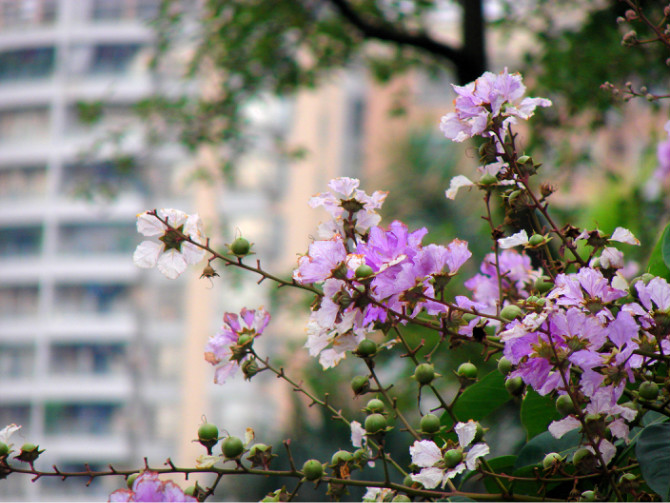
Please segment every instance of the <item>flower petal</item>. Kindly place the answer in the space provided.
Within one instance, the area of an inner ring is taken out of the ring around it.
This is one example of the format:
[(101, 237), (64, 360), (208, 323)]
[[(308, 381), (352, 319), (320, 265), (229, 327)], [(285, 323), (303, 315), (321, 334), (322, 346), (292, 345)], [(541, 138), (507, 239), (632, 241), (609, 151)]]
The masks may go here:
[(159, 257), (164, 248), (164, 244), (151, 241), (144, 241), (138, 245), (133, 255), (133, 263), (139, 267), (146, 268), (152, 268), (156, 266)]
[(506, 238), (502, 238), (498, 239), (498, 243), (501, 249), (506, 249), (512, 248), (519, 245), (523, 245), (527, 244), (529, 239), (527, 234), (525, 230), (521, 230), (520, 232), (516, 233), (511, 236)]
[(179, 251), (172, 249), (164, 253), (158, 258), (157, 265), (158, 270), (162, 273), (169, 279), (176, 279), (181, 273), (185, 271), (187, 267), (187, 263), (183, 255)]
[(635, 245), (640, 245), (640, 241), (627, 229), (621, 227), (617, 227), (613, 233), (609, 240), (614, 241)]
[(447, 199), (454, 200), (459, 189), (466, 186), (472, 186), (473, 182), (464, 175), (459, 175), (452, 178), (450, 183), (450, 187), (445, 194)]

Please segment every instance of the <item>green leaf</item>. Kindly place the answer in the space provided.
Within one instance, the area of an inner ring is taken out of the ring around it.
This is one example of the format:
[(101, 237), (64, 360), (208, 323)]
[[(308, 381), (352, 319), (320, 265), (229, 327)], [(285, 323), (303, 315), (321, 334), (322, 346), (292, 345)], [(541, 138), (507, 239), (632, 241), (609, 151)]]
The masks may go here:
[(660, 238), (657, 242), (650, 256), (647, 268), (647, 272), (670, 281), (670, 223), (666, 225), (666, 226)]
[(670, 495), (670, 423), (665, 422), (660, 424), (653, 424), (644, 428), (637, 442), (636, 449), (636, 453), (643, 478), (649, 487), (654, 490), (665, 502)]
[[(516, 456), (506, 455), (487, 460), (489, 467), (496, 473), (509, 474), (513, 474)], [(492, 476), (485, 476), (483, 481), (487, 491), (491, 494), (500, 493), (500, 488)], [(505, 479), (500, 479), (508, 490), (510, 486), (510, 481)], [(470, 472), (474, 474), (478, 472)]]
[(536, 391), (529, 389), (524, 398), (521, 407), (521, 421), (527, 433), (527, 439), (529, 440), (538, 435), (547, 431), (547, 427), (552, 421), (561, 419), (561, 415), (556, 411), (554, 399), (549, 395), (545, 396), (539, 395)]
[(453, 408), (453, 413), (459, 421), (465, 422), (471, 419), (478, 421), (484, 418), (490, 414), (512, 398), (504, 387), (504, 377), (496, 370), (484, 377), (476, 383), (470, 386), (461, 394)]
[(577, 449), (580, 439), (580, 435), (577, 429), (569, 432), (559, 439), (554, 438), (550, 432), (546, 431), (538, 435), (526, 443), (518, 454), (515, 467), (518, 468), (541, 463), (545, 455), (551, 452), (556, 452), (564, 456), (568, 456)]

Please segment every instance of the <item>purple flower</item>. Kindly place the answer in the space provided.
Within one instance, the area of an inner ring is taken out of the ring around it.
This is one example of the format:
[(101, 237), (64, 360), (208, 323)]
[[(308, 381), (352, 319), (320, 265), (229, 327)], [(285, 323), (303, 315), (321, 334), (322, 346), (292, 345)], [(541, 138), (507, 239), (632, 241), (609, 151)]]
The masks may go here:
[(247, 352), (237, 347), (240, 336), (244, 335), (254, 337), (260, 336), (270, 320), (270, 314), (261, 307), (257, 310), (242, 309), (239, 316), (233, 313), (225, 313), (223, 318), (224, 323), (219, 332), (208, 340), (205, 350), (205, 360), (214, 365), (224, 363), (216, 368), (214, 382), (221, 385), (240, 367), (240, 363), (247, 358)]
[(526, 120), (532, 116), (536, 107), (540, 106), (544, 107), (551, 106), (551, 101), (543, 98), (525, 98), (521, 100), (525, 90), (520, 74), (509, 74), (506, 68), (503, 72), (497, 75), (487, 72), (473, 82), (463, 86), (453, 86), (454, 90), (458, 95), (454, 102), (455, 106), (455, 111), (442, 117), (440, 127), (445, 136), (453, 141), (461, 142), (475, 135), (490, 136), (490, 130), (495, 119), (499, 117), (504, 118), (498, 126), (503, 132), (505, 123), (513, 123), (517, 118)]
[(293, 274), (293, 278), (298, 282), (302, 284), (320, 282), (330, 278), (347, 257), (346, 250), (340, 235), (336, 234), (331, 239), (322, 241), (315, 241), (309, 247), (308, 254), (299, 258), (298, 263), (298, 267)]
[(161, 481), (158, 477), (157, 473), (149, 471), (144, 471), (134, 481), (132, 489), (119, 489), (110, 494), (109, 501), (112, 502), (197, 502), (196, 497), (185, 495), (181, 488), (172, 481)]

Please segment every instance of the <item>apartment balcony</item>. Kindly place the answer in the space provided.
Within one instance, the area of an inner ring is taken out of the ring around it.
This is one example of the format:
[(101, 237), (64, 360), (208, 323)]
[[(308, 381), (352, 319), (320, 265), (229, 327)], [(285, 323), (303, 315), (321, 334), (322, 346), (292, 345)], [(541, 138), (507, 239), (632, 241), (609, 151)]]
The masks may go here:
[(48, 378), (21, 377), (15, 378), (7, 377), (3, 378), (3, 385), (0, 389), (0, 402), (6, 403), (42, 401), (46, 400), (60, 402), (65, 401), (69, 402), (126, 401), (131, 398), (133, 391), (133, 383), (129, 376), (118, 373), (105, 375), (86, 374), (67, 376), (48, 374)]
[(131, 442), (127, 435), (117, 434), (78, 434), (69, 433), (65, 434), (48, 434), (39, 443), (48, 448), (43, 457), (46, 463), (46, 454), (55, 459), (61, 460), (65, 459), (67, 462), (110, 463), (127, 461), (132, 448)]

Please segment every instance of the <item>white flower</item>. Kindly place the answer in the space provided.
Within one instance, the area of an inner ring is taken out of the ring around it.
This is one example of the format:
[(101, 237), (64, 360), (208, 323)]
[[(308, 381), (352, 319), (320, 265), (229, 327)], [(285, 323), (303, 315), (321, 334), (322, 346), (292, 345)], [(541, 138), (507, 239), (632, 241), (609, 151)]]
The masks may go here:
[(521, 230), (520, 232), (516, 233), (511, 236), (506, 238), (502, 238), (498, 239), (498, 243), (501, 249), (508, 249), (520, 245), (524, 245), (528, 243), (529, 239), (527, 234), (525, 230)]
[(13, 424), (8, 425), (0, 431), (0, 442), (10, 446), (9, 439), (13, 433), (19, 430), (22, 426), (11, 423)]
[[(432, 441), (427, 440), (415, 441), (410, 448), (410, 454), (412, 458), (412, 463), (422, 469), (419, 473), (411, 475), (412, 480), (419, 482), (427, 489), (432, 489), (439, 485), (444, 486), (448, 480), (463, 472), (467, 469), (473, 471), (476, 467), (477, 459), (488, 454), (490, 450), (487, 444), (483, 443), (474, 444), (467, 452), (463, 461), (454, 467), (446, 469), (444, 466), (442, 450)], [(460, 446), (463, 450), (470, 445), (476, 435), (477, 423), (471, 420), (466, 423), (458, 422), (454, 429), (458, 436)]]
[(394, 490), (387, 488), (367, 487), (367, 491), (363, 497), (362, 502), (376, 502), (391, 501), (386, 499), (387, 495), (389, 498), (392, 494)]
[(627, 229), (621, 227), (617, 227), (613, 233), (609, 240), (614, 241), (635, 245), (640, 245), (640, 241)]
[(446, 191), (445, 195), (447, 199), (454, 200), (459, 189), (466, 186), (470, 186), (474, 185), (472, 181), (463, 175), (459, 175), (452, 178), (450, 182), (450, 188)]
[(177, 230), (197, 243), (204, 243), (205, 240), (202, 233), (202, 223), (199, 215), (189, 215), (179, 210), (173, 209), (161, 209), (156, 211), (156, 215), (147, 211), (138, 215), (137, 226), (138, 232), (146, 236), (159, 236), (159, 242), (151, 241), (143, 241), (136, 249), (133, 256), (133, 260), (136, 265), (143, 268), (151, 268), (155, 266), (169, 279), (175, 279), (185, 270), (188, 264), (194, 264), (200, 261), (205, 255), (206, 251), (190, 242), (186, 241), (174, 230), (169, 229), (163, 221), (167, 222), (169, 226)]

